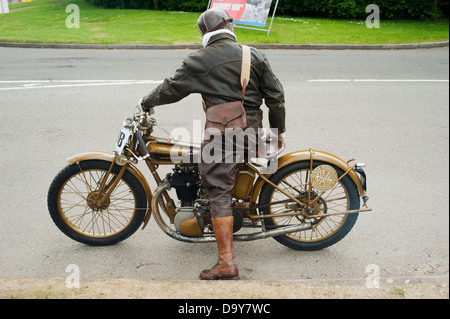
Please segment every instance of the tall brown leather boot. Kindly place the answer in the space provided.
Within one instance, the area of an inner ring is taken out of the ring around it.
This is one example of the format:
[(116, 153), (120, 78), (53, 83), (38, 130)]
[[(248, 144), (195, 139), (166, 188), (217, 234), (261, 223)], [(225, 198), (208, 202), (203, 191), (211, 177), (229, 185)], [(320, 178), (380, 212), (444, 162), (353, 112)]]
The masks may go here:
[(200, 279), (205, 280), (234, 280), (239, 279), (239, 274), (234, 252), (233, 243), (233, 215), (228, 217), (213, 218), (211, 219), (217, 243), (219, 257), (218, 261), (214, 267), (207, 270), (203, 270), (200, 275)]

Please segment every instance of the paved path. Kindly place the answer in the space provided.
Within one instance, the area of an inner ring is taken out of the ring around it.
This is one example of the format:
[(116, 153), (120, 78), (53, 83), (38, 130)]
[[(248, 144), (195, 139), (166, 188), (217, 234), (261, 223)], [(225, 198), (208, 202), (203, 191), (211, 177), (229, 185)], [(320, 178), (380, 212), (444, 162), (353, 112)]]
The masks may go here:
[[(449, 48), (419, 50), (377, 51), (305, 51), (265, 50), (286, 91), (288, 113), (287, 152), (311, 147), (331, 152), (345, 159), (355, 158), (367, 164), (369, 204), (375, 211), (361, 215), (350, 235), (336, 245), (318, 252), (297, 252), (284, 247), (272, 239), (236, 244), (237, 257), (243, 279), (292, 280), (314, 279), (329, 282), (363, 282), (376, 268), (383, 284), (433, 281), (448, 284), (449, 200), (448, 194), (449, 166), (449, 82)], [(94, 150), (111, 151), (123, 118), (132, 114), (136, 101), (174, 71), (190, 50), (92, 50), (0, 48), (0, 120), (2, 131), (0, 138), (0, 187), (0, 278), (46, 278), (67, 276), (66, 267), (71, 264), (79, 266), (81, 278), (128, 278), (150, 280), (196, 280), (199, 272), (217, 261), (215, 244), (186, 244), (170, 239), (151, 221), (147, 230), (140, 231), (123, 243), (112, 247), (87, 247), (65, 237), (53, 224), (47, 212), (46, 195), (51, 180), (64, 165), (66, 157), (80, 152)], [(191, 128), (193, 121), (204, 117), (199, 96), (191, 96), (181, 103), (156, 109), (159, 123), (169, 130), (176, 127)]]

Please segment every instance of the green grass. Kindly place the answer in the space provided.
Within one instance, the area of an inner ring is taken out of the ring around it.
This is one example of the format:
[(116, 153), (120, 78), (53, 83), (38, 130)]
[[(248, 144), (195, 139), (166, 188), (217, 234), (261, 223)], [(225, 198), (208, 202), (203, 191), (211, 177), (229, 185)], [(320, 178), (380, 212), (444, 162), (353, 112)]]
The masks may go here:
[[(200, 13), (171, 12), (136, 10), (101, 9), (87, 4), (82, 0), (36, 0), (30, 3), (10, 5), (10, 9), (22, 8), (0, 16), (0, 42), (54, 43), (121, 44), (199, 44), (202, 40), (195, 24)], [(270, 36), (263, 32), (236, 28), (236, 33), (240, 42), (253, 44), (258, 43), (319, 44), (387, 44), (449, 41), (449, 20), (437, 22), (421, 21), (381, 21), (381, 28), (366, 28), (365, 21), (280, 17), (275, 17)], [(80, 28), (66, 28), (66, 19), (70, 13), (65, 13), (68, 4), (77, 4), (80, 9)]]

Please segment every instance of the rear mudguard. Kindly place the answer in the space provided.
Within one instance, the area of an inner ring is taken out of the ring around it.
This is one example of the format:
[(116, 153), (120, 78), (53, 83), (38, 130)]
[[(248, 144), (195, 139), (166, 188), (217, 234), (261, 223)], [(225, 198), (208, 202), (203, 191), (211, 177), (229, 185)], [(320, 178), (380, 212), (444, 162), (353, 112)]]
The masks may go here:
[[(143, 187), (147, 196), (147, 202), (148, 200), (146, 216), (144, 220), (143, 229), (145, 228), (147, 224), (150, 219), (151, 213), (151, 207), (152, 193), (149, 185), (144, 175), (140, 172), (138, 168), (132, 164), (127, 164), (127, 170), (135, 177), (136, 177)], [(67, 161), (70, 165), (80, 162), (88, 160), (98, 160), (113, 163), (115, 158), (114, 154), (103, 152), (88, 152), (84, 153), (78, 154), (68, 158)]]
[[(336, 156), (326, 152), (311, 149), (307, 150), (298, 151), (287, 154), (283, 156), (278, 159), (278, 170), (293, 163), (303, 161), (310, 161), (312, 157), (313, 161), (319, 161), (327, 163), (332, 164), (343, 170), (345, 172), (349, 171), (348, 175), (353, 181), (357, 187), (359, 192), (359, 196), (366, 196), (366, 192), (362, 183), (356, 172), (352, 168), (351, 170), (352, 165), (348, 164), (354, 160), (346, 162)], [(254, 186), (251, 201), (252, 203), (256, 203), (259, 195), (263, 186), (264, 186), (265, 182), (260, 176), (256, 182)]]

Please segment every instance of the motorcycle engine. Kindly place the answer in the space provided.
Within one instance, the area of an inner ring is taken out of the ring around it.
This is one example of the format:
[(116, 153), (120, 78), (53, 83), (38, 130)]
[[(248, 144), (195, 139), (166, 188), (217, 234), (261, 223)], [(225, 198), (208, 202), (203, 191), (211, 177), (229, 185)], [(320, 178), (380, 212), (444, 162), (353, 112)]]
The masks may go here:
[[(206, 194), (206, 190), (201, 183), (197, 165), (176, 165), (172, 173), (166, 176), (170, 184), (176, 191), (178, 198), (182, 206), (176, 209), (174, 220), (174, 224), (177, 231), (186, 236), (193, 237), (202, 236), (205, 226), (209, 225), (209, 229), (212, 230), (211, 217), (209, 202)], [(233, 226), (233, 232), (237, 232), (243, 225), (243, 220), (242, 213), (237, 210), (233, 210), (234, 221)]]
[(186, 236), (192, 237), (201, 236), (203, 235), (204, 223), (203, 218), (198, 218), (193, 207), (181, 207), (176, 210), (176, 214), (174, 219), (174, 223), (177, 231)]
[(198, 186), (200, 181), (198, 170), (197, 166), (176, 165), (174, 169), (172, 174), (168, 174), (167, 178), (171, 186), (171, 187), (175, 188), (178, 198), (181, 202), (183, 206), (192, 206), (197, 197)]
[(177, 208), (174, 220), (174, 224), (178, 232), (186, 236), (194, 237), (203, 235), (204, 223), (203, 217), (194, 206), (198, 196), (200, 180), (197, 166), (189, 165), (176, 165), (172, 174), (168, 174), (167, 178), (171, 186), (176, 190), (177, 196), (181, 203), (181, 207)]

